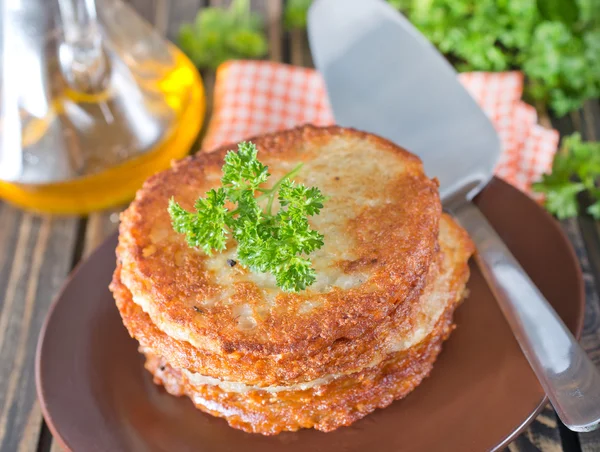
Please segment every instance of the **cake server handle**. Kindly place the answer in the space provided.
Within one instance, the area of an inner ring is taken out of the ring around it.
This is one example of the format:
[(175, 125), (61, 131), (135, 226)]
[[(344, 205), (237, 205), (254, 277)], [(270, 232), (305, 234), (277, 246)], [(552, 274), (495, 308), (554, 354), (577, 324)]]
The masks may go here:
[(476, 259), (483, 274), (494, 294), (523, 352), (561, 420), (571, 430), (581, 432), (594, 430), (600, 425), (600, 373), (557, 314), (531, 280), (481, 212), (473, 203), (466, 201), (450, 209), (458, 221), (469, 233), (477, 248)]

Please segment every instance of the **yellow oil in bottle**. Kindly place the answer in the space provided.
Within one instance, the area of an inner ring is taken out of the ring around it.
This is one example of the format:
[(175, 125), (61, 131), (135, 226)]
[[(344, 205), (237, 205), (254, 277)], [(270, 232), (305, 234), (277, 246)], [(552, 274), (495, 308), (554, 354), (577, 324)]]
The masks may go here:
[[(149, 148), (137, 154), (128, 155), (126, 133), (120, 142), (119, 126), (127, 127), (127, 116), (114, 118), (110, 134), (102, 129), (86, 139), (101, 149), (104, 141), (112, 143), (106, 146), (107, 152), (96, 152), (85, 157), (86, 170), (82, 176), (56, 183), (32, 184), (0, 181), (0, 197), (13, 204), (33, 211), (64, 214), (83, 214), (128, 202), (147, 178), (158, 171), (168, 168), (172, 160), (181, 158), (188, 153), (200, 130), (205, 115), (205, 95), (200, 75), (187, 57), (172, 44), (167, 46), (172, 57), (172, 66), (158, 71), (147, 67), (148, 73), (161, 73), (160, 78), (140, 77), (134, 81), (144, 89), (144, 84), (156, 96), (143, 99), (143, 106), (151, 116), (153, 109), (164, 109), (165, 105), (170, 108), (169, 129)], [(102, 107), (107, 105), (113, 94), (110, 90), (99, 94), (87, 94), (73, 91), (62, 85), (52, 99), (47, 115), (41, 118), (33, 118), (24, 124), (21, 147), (26, 148), (43, 139), (55, 122), (61, 119), (65, 109), (81, 108), (86, 107), (87, 115), (93, 117), (95, 111), (102, 113)], [(86, 150), (85, 143), (69, 143), (74, 139), (63, 139), (72, 150), (70, 158), (76, 162)], [(137, 67), (137, 71), (143, 74), (144, 68)], [(143, 64), (148, 65), (153, 63), (147, 60)]]

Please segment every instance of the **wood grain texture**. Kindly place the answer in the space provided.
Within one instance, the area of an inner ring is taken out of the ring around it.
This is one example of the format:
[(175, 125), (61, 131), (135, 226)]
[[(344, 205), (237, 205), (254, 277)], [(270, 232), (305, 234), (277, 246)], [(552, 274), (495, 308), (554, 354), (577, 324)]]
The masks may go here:
[[(600, 223), (587, 216), (583, 216), (579, 218), (578, 224), (581, 235), (579, 240), (572, 240), (578, 254), (582, 270), (585, 276), (585, 285), (587, 301), (584, 328), (581, 343), (596, 365), (600, 368), (600, 300), (598, 295), (600, 287)], [(600, 104), (599, 100), (587, 101), (583, 108), (575, 114), (573, 122), (577, 129), (585, 140), (594, 141), (600, 140)], [(583, 452), (600, 452), (600, 430), (589, 433), (578, 434), (579, 443)]]
[(125, 209), (126, 205), (121, 207), (114, 208), (90, 215), (87, 220), (82, 257), (82, 258), (86, 258), (110, 235), (118, 229), (119, 219), (120, 212)]
[(51, 446), (49, 450), (49, 452), (66, 452), (66, 450), (55, 440), (53, 440)]
[(559, 452), (563, 451), (556, 415), (552, 407), (548, 404), (541, 413), (527, 430), (508, 446), (509, 452)]
[(178, 0), (169, 2), (169, 10), (167, 24), (167, 38), (176, 44), (179, 27), (183, 24), (193, 22), (199, 9), (204, 5), (204, 0)]
[(156, 9), (156, 0), (126, 0), (126, 2), (130, 4), (148, 23), (153, 24), (155, 19)]
[[(600, 267), (593, 268), (592, 264), (588, 256), (588, 252), (599, 253), (599, 248), (593, 248), (588, 245), (594, 243), (598, 245), (598, 236), (594, 237), (588, 234), (593, 234), (594, 221), (589, 218), (581, 218), (576, 224), (569, 226), (574, 229), (576, 228), (584, 234), (578, 235), (570, 234), (571, 240), (577, 253), (584, 276), (586, 299), (586, 308), (583, 334), (580, 342), (596, 365), (600, 368), (600, 302), (598, 294), (598, 289), (600, 282)], [(578, 438), (582, 452), (600, 452), (600, 431), (578, 434)]]
[(206, 70), (202, 72), (202, 76), (205, 93), (206, 110), (202, 128), (200, 132), (199, 141), (201, 143), (207, 131), (212, 113), (213, 103), (213, 96), (214, 92), (213, 90), (215, 82), (215, 72), (212, 70)]
[(290, 38), (289, 37), (290, 47), (290, 63), (297, 66), (310, 67), (314, 67), (308, 41), (307, 35), (305, 30), (294, 29), (289, 32)]
[(586, 139), (593, 141), (600, 141), (600, 100), (591, 100), (586, 102), (582, 110), (584, 125), (583, 129)]
[(161, 36), (166, 37), (167, 35), (167, 30), (169, 22), (170, 8), (170, 2), (167, 0), (155, 0), (154, 11), (154, 17), (152, 22), (155, 28)]
[(282, 24), (283, 2), (270, 0), (266, 4), (266, 13), (265, 17), (267, 28), (267, 32), (269, 47), (269, 59), (272, 61), (282, 61)]
[(0, 234), (0, 269), (0, 298), (2, 302), (0, 313), (0, 354), (2, 365), (0, 369), (0, 451), (36, 451), (42, 423), (42, 418), (35, 391), (34, 370), (35, 351), (40, 329), (52, 300), (71, 268), (79, 220), (74, 217), (60, 217), (40, 216), (23, 212), (4, 204), (0, 204), (0, 222), (2, 226)]

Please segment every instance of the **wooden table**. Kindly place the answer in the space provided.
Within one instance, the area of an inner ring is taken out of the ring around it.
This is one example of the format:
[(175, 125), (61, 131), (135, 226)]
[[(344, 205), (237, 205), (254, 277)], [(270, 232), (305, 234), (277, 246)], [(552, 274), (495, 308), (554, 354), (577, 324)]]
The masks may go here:
[[(41, 216), (21, 211), (0, 201), (0, 451), (59, 451), (42, 417), (35, 391), (34, 370), (34, 355), (39, 332), (50, 303), (72, 268), (100, 244), (104, 238), (116, 229), (120, 208), (93, 214), (86, 218)], [(598, 293), (600, 285), (600, 225), (586, 216), (561, 222), (578, 255), (584, 275), (587, 300), (585, 323), (581, 343), (598, 365), (600, 365), (600, 303)], [(511, 451), (584, 452), (600, 451), (600, 432), (583, 434), (571, 433), (560, 423), (551, 407), (547, 407), (526, 431), (507, 448)], [(253, 0), (252, 6), (262, 11), (267, 19), (267, 28), (270, 45), (269, 59), (305, 66), (312, 65), (304, 32), (284, 32), (281, 25), (282, 0)], [(170, 3), (166, 0), (130, 0), (134, 7), (164, 34), (173, 39), (180, 23), (192, 20), (199, 8), (208, 4), (221, 5), (227, 1), (176, 0)], [(565, 135), (577, 129), (588, 140), (600, 140), (600, 103), (592, 101), (581, 110), (561, 119), (552, 120), (552, 125)], [(208, 72), (205, 76), (207, 94), (211, 93), (214, 76)], [(549, 124), (547, 117), (542, 120)]]

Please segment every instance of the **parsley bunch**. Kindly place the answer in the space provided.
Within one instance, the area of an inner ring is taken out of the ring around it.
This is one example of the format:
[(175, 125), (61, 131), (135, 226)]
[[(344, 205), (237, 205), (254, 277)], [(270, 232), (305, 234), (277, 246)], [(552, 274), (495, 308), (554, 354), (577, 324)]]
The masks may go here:
[(578, 194), (587, 192), (593, 203), (587, 208), (587, 212), (596, 219), (600, 219), (600, 189), (596, 184), (600, 177), (600, 142), (582, 142), (580, 134), (576, 133), (568, 137), (564, 138), (561, 148), (554, 158), (551, 174), (543, 175), (542, 180), (534, 184), (532, 188), (536, 191), (546, 195), (545, 206), (547, 210), (561, 219), (577, 216), (579, 212)]
[(213, 7), (201, 9), (198, 13), (194, 24), (186, 24), (181, 27), (179, 33), (179, 45), (198, 68), (215, 68), (225, 60), (240, 58), (257, 58), (265, 55), (267, 51), (267, 42), (262, 27), (262, 21), (261, 16), (251, 12), (249, 0), (234, 0), (227, 9)]
[(409, 18), (449, 59), (459, 71), (501, 71), (519, 69), (526, 75), (525, 95), (540, 106), (548, 106), (560, 116), (580, 107), (586, 100), (600, 95), (600, 60), (597, 56), (600, 51), (600, 2), (592, 0), (432, 0), (424, 2), (420, 0), (392, 0)]
[[(261, 187), (269, 178), (268, 168), (257, 159), (257, 149), (253, 143), (239, 143), (237, 152), (229, 151), (225, 158), (220, 188), (210, 190), (204, 198), (199, 198), (195, 204), (195, 212), (187, 212), (174, 199), (170, 200), (168, 209), (174, 230), (185, 235), (189, 246), (201, 248), (209, 256), (215, 251), (224, 251), (230, 235), (238, 242), (237, 256), (241, 264), (256, 272), (270, 273), (275, 276), (277, 285), (284, 291), (293, 292), (303, 290), (315, 281), (316, 275), (308, 255), (323, 246), (323, 235), (309, 227), (308, 217), (319, 214), (325, 198), (318, 188), (296, 184), (290, 179), (301, 170), (302, 164), (298, 165), (268, 189)], [(273, 213), (273, 203), (277, 196), (280, 207), (277, 213)], [(229, 210), (227, 203), (237, 208)], [(265, 211), (261, 206), (261, 202), (266, 203)]]
[[(600, 97), (600, 0), (387, 0), (390, 4), (401, 11), (449, 60), (460, 71), (501, 71), (517, 69), (522, 70), (526, 76), (525, 96), (541, 107), (550, 106), (555, 113), (560, 116), (578, 108), (588, 99)], [(292, 28), (305, 27), (309, 0), (290, 0), (287, 5), (286, 22)]]

